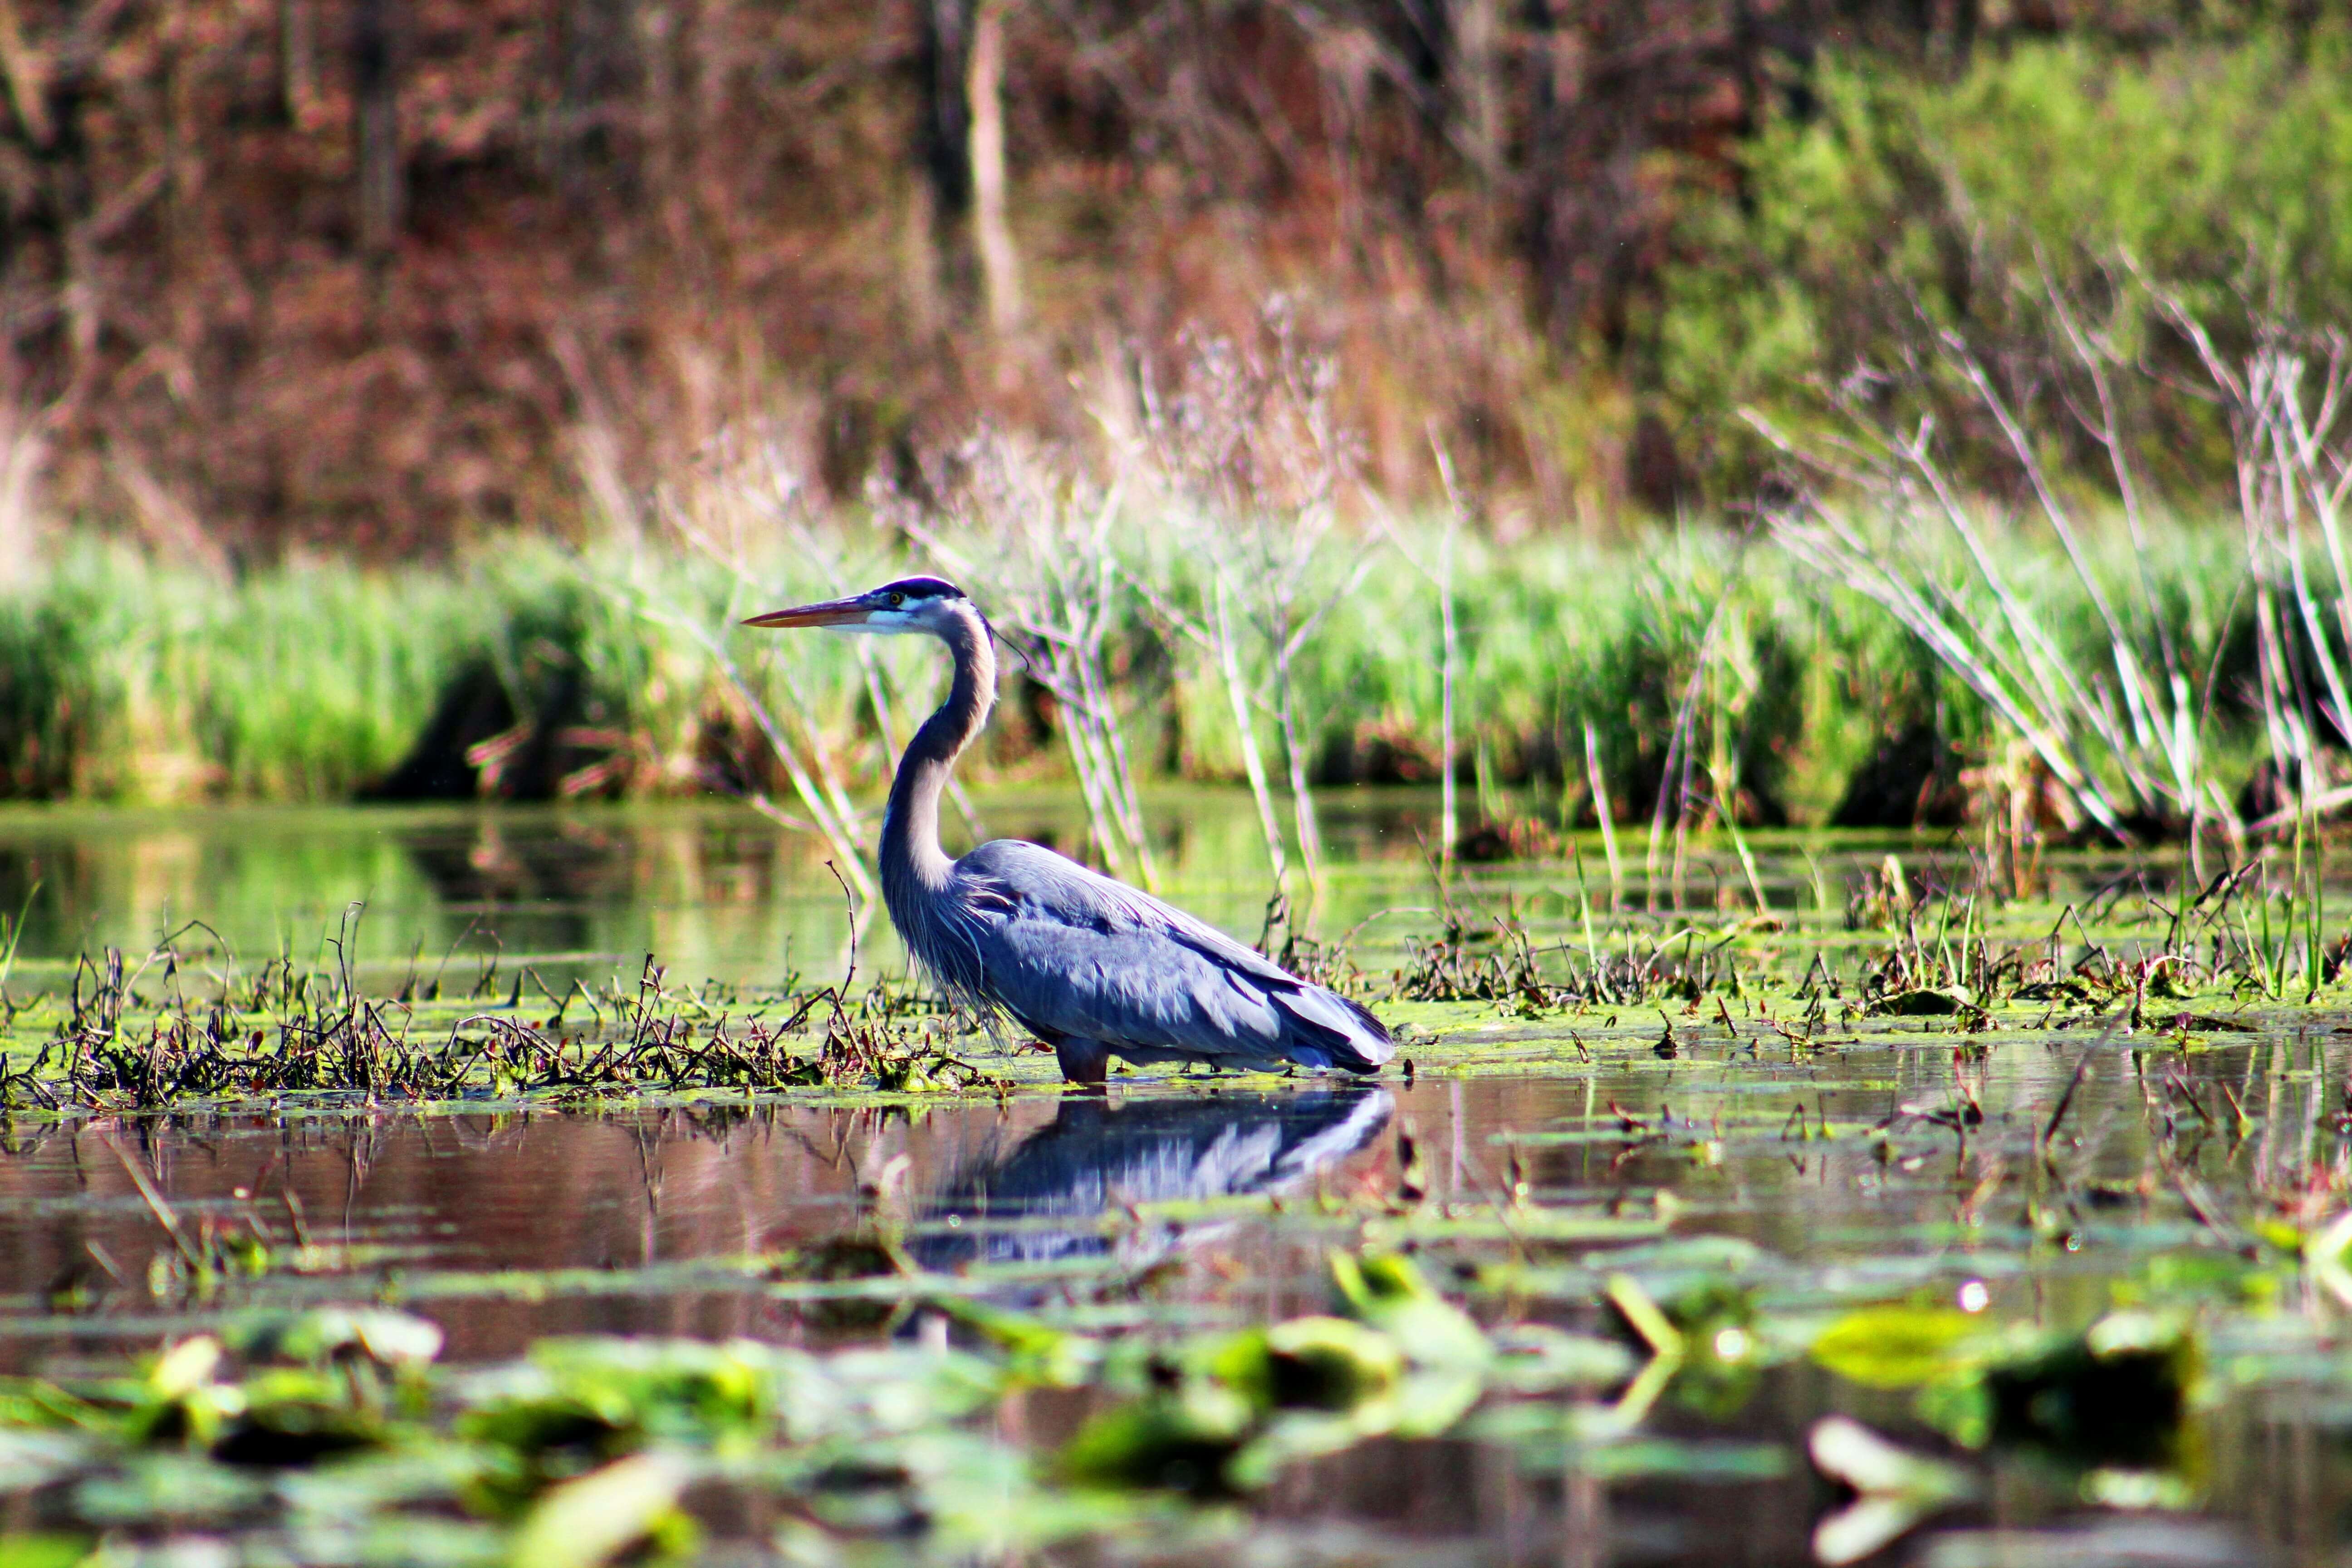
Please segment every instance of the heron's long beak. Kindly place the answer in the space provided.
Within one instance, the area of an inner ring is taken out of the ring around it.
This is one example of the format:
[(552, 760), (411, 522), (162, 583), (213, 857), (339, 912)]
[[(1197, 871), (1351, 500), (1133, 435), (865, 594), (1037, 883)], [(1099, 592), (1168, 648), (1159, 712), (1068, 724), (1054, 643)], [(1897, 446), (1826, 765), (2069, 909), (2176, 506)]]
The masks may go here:
[(860, 596), (824, 602), (768, 613), (746, 619), (741, 624), (747, 626), (766, 628), (818, 626), (859, 624), (866, 619), (871, 608)]

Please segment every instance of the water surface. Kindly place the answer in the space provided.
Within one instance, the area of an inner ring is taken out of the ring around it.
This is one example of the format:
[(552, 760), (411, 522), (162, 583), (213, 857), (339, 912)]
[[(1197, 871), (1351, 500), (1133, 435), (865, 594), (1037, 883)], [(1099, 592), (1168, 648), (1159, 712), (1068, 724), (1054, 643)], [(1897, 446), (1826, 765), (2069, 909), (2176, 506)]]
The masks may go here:
[[(249, 807), (164, 811), (0, 808), (0, 912), (26, 914), (18, 965), (25, 973), (112, 945), (136, 955), (195, 920), (248, 963), (284, 953), (311, 963), (341, 938), (360, 963), (460, 974), (493, 952), (586, 972), (627, 971), (648, 952), (686, 980), (775, 985), (794, 970), (837, 964), (849, 920), (822, 839), (776, 824), (733, 802), (609, 805), (310, 808)], [(1235, 792), (1180, 791), (1154, 798), (1153, 814), (1171, 889), (1204, 916), (1255, 936), (1273, 885), (1254, 809)], [(1429, 903), (1420, 847), (1433, 832), (1433, 802), (1421, 794), (1338, 791), (1324, 813), (1330, 861), (1350, 872), (1325, 915), (1348, 924), (1395, 903)], [(1084, 811), (1065, 794), (988, 796), (981, 808), (984, 830), (1084, 853)], [(897, 961), (887, 921), (873, 921), (871, 953), (878, 963)], [(950, 822), (950, 848), (971, 836)]]
[[(2037, 1130), (2082, 1058), (2080, 1041), (2023, 1038), (1958, 1065), (1949, 1040), (1864, 1043), (1801, 1063), (1758, 1061), (1735, 1047), (1698, 1045), (1669, 1063), (1623, 1031), (1592, 1030), (1593, 1063), (1577, 1072), (1434, 1074), (1367, 1086), (1142, 1082), (1098, 1098), (1055, 1091), (902, 1107), (689, 1104), (588, 1114), (537, 1109), (241, 1112), (88, 1121), (16, 1131), (0, 1175), (0, 1366), (57, 1370), (275, 1306), (348, 1300), (393, 1301), (441, 1324), (459, 1362), (511, 1357), (548, 1332), (738, 1335), (820, 1347), (912, 1330), (890, 1307), (892, 1268), (1086, 1330), (1172, 1335), (1321, 1310), (1327, 1247), (1406, 1243), (1485, 1314), (1517, 1313), (1610, 1332), (1598, 1281), (1625, 1271), (1663, 1299), (1704, 1276), (1737, 1281), (1769, 1321), (1885, 1300), (1957, 1301), (1998, 1317), (2079, 1328), (2178, 1258), (2228, 1261), (2231, 1249), (2151, 1176), (2147, 1074), (2175, 1073), (2211, 1095), (2227, 1083), (2284, 1127), (2344, 1078), (2346, 1047), (2308, 1033), (2184, 1054), (2105, 1047), (2072, 1112), (2083, 1135), (2065, 1155), (2095, 1203), (2055, 1197), (2032, 1155)], [(1661, 1405), (1653, 1431), (1688, 1445), (1654, 1474), (1590, 1476), (1511, 1443), (1380, 1444), (1280, 1484), (1266, 1516), (1450, 1544), (1477, 1562), (1800, 1563), (1828, 1496), (1801, 1458), (1810, 1423), (1835, 1410), (1932, 1447), (1900, 1399), (1853, 1386), (1802, 1362), (1759, 1356), (1755, 1373)], [(2352, 1378), (2329, 1370), (2226, 1395), (2210, 1415), (2196, 1534), (2172, 1515), (2152, 1516), (2161, 1551), (2276, 1549), (2281, 1562), (2336, 1562), (2351, 1482)], [(184, 1224), (247, 1225), (306, 1245), (307, 1263), (195, 1301), (158, 1288), (172, 1247), (134, 1167)], [(2030, 1466), (1994, 1459), (1988, 1499), (1938, 1526), (2040, 1526), (2080, 1512)], [(2341, 1142), (2286, 1144), (2260, 1135), (2203, 1157), (2217, 1183), (2235, 1165), (2290, 1188), (2343, 1156)], [(1901, 1112), (1949, 1105), (1960, 1085), (1986, 1112), (1969, 1135)], [(2221, 1381), (2263, 1343), (2215, 1342)], [(1076, 1419), (1044, 1397), (1036, 1437)], [(1832, 1124), (1832, 1137), (1800, 1137), (1790, 1120)], [(900, 1248), (903, 1265), (877, 1261), (877, 1238)], [(2068, 1562), (2201, 1561), (2107, 1554)]]
[[(0, 1130), (0, 1369), (46, 1373), (97, 1364), (257, 1312), (331, 1300), (394, 1303), (439, 1323), (461, 1364), (511, 1358), (548, 1333), (740, 1336), (822, 1348), (922, 1333), (910, 1300), (961, 1293), (1092, 1332), (1172, 1336), (1325, 1309), (1330, 1248), (1404, 1247), (1483, 1319), (1522, 1317), (1624, 1338), (1602, 1295), (1620, 1275), (1661, 1299), (1718, 1285), (1742, 1302), (1740, 1353), (1668, 1391), (1637, 1446), (1603, 1463), (1541, 1434), (1377, 1444), (1297, 1468), (1256, 1504), (1266, 1561), (1755, 1564), (1811, 1562), (1811, 1531), (1839, 1497), (1804, 1458), (1812, 1423), (1840, 1411), (1923, 1451), (1953, 1452), (1897, 1394), (1840, 1380), (1801, 1353), (1806, 1326), (1867, 1302), (1946, 1304), (1997, 1321), (2075, 1331), (2124, 1302), (2191, 1314), (2210, 1371), (2192, 1464), (2168, 1510), (2105, 1509), (2016, 1454), (1957, 1455), (1983, 1488), (1879, 1559), (1919, 1563), (2341, 1563), (2352, 1542), (2352, 1378), (2336, 1308), (2259, 1228), (2321, 1220), (2343, 1204), (2352, 1029), (2334, 1000), (2294, 1009), (2248, 993), (2200, 997), (2194, 1021), (2127, 1029), (2089, 1003), (1992, 1020), (1867, 1018), (1843, 1007), (1797, 1029), (1789, 1003), (1728, 994), (1574, 1011), (1480, 1002), (1387, 1008), (1418, 1030), (1374, 1084), (1130, 1074), (1109, 1093), (706, 1095), (571, 1106), (491, 1097), (453, 1107), (290, 1101), (140, 1116), (14, 1114)], [(136, 954), (197, 918), (205, 963), (346, 952), (376, 986), (415, 973), (469, 984), (493, 967), (627, 977), (650, 952), (681, 978), (761, 986), (845, 963), (849, 914), (815, 845), (736, 807), (0, 814), (0, 907), (28, 910), (13, 994), (64, 984), (74, 955), (110, 945)], [(1617, 883), (1591, 837), (1551, 858), (1470, 867), (1437, 893), (1430, 796), (1339, 792), (1324, 810), (1333, 874), (1310, 921), (1375, 967), (1412, 961), (1407, 942), (1508, 916), (1559, 963), (1612, 942), (1772, 941), (1840, 961), (1950, 932), (1889, 926), (1860, 905), (1895, 872), (1923, 891), (1982, 879), (1981, 853), (1960, 842), (1766, 836), (1699, 847), (1649, 882), (1640, 835), (1624, 831)], [(1171, 890), (1230, 931), (1257, 934), (1270, 884), (1247, 797), (1199, 791), (1154, 802)], [(2073, 906), (2068, 953), (2156, 942), (2180, 859), (2073, 853), (2037, 864), (2032, 921)], [(279, 1266), (197, 1294), (175, 1267), (173, 1228), (268, 1237)], [(1077, 845), (1079, 814), (1045, 795), (983, 801), (989, 831)], [(1003, 1429), (1036, 1446), (1066, 1435), (1083, 1410), (1041, 1394)], [(869, 973), (901, 962), (879, 925), (859, 945)]]

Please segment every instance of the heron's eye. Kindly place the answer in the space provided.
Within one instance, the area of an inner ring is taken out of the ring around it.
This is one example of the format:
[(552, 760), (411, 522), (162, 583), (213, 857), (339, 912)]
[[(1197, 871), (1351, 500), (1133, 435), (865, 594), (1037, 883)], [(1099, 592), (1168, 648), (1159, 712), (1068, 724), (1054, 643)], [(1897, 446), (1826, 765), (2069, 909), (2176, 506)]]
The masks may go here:
[(895, 608), (902, 605), (905, 601), (905, 595), (896, 591), (888, 593), (886, 596), (886, 601), (888, 605)]

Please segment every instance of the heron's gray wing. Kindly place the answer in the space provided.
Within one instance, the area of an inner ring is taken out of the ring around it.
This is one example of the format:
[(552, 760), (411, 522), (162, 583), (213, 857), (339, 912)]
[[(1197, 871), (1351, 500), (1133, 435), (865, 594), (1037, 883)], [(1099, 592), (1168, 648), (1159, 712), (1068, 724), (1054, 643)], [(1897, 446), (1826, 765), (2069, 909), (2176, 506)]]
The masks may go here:
[(1363, 1056), (1363, 1068), (1375, 1067), (1387, 1060), (1394, 1048), (1386, 1029), (1369, 1010), (1327, 988), (1299, 980), (1249, 947), (1182, 910), (1113, 883), (1127, 897), (1149, 903), (1155, 916), (1166, 921), (1170, 938), (1200, 952), (1233, 973), (1249, 977), (1265, 986), (1292, 1022), (1294, 1033), (1301, 1029), (1318, 1037), (1326, 1032), (1336, 1037), (1341, 1049)]
[(1393, 1051), (1385, 1030), (1368, 1012), (1327, 990), (1298, 980), (1244, 946), (1170, 905), (1105, 878), (1039, 846), (1007, 839), (981, 846), (955, 868), (987, 991), (1012, 1013), (1043, 1032), (1126, 1046), (1247, 1060), (1281, 1060), (1370, 1071)]

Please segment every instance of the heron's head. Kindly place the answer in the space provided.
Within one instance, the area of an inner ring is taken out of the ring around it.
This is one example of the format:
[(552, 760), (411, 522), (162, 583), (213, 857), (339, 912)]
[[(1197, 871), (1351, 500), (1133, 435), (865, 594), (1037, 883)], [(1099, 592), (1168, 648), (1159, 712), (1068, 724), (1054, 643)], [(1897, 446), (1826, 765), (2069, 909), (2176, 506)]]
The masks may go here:
[(933, 576), (901, 578), (856, 595), (768, 613), (747, 619), (743, 625), (755, 627), (829, 626), (849, 631), (882, 634), (929, 633), (941, 636), (953, 619), (970, 612), (969, 601), (957, 586)]

